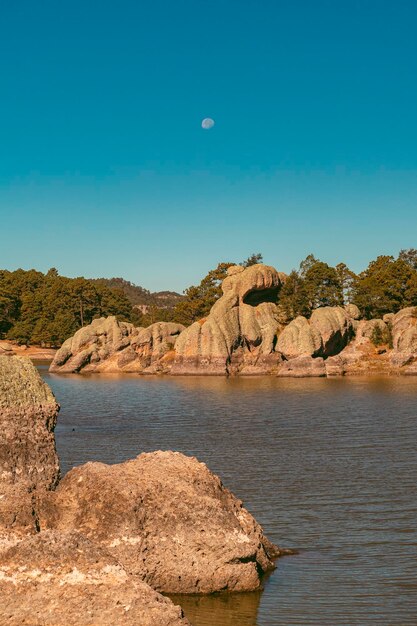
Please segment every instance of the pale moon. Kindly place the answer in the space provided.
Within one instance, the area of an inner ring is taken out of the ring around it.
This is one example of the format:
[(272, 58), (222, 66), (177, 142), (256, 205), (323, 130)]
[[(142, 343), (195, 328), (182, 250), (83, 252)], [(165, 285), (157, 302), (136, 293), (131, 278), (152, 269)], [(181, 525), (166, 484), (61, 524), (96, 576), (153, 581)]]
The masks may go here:
[(215, 121), (211, 118), (204, 118), (201, 123), (201, 127), (206, 130), (210, 129), (215, 125)]

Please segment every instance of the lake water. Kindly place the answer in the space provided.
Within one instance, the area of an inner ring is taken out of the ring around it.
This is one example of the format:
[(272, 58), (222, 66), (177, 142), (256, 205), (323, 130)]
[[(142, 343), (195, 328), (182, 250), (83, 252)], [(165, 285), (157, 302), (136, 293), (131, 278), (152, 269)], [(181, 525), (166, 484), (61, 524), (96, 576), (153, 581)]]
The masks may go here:
[(90, 459), (113, 463), (129, 459), (144, 451), (172, 449), (196, 456), (207, 464), (240, 499), (262, 525), (267, 536), (276, 543), (299, 550), (299, 555), (279, 559), (277, 569), (265, 582), (264, 592), (210, 597), (178, 597), (193, 626), (395, 626), (417, 625), (417, 453), (417, 378), (295, 379), (254, 378), (245, 379), (203, 378), (147, 378), (125, 375), (58, 376), (48, 374), (45, 366), (41, 371), (62, 406), (56, 431), (57, 445), (63, 472)]

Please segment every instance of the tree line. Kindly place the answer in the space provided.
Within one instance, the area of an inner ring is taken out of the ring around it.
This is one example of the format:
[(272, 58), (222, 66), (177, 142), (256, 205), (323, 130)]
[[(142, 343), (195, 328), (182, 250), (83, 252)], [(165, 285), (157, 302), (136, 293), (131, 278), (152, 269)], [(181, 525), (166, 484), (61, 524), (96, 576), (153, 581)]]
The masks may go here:
[[(77, 330), (97, 317), (115, 315), (121, 320), (131, 322), (137, 326), (146, 326), (157, 321), (175, 321), (186, 326), (207, 316), (212, 306), (221, 295), (221, 284), (233, 262), (221, 262), (198, 283), (187, 288), (182, 299), (162, 308), (152, 304), (146, 314), (142, 314), (136, 307), (131, 284), (120, 279), (105, 281), (61, 277), (53, 267), (45, 275), (35, 270), (0, 271), (0, 337), (27, 344), (60, 345)], [(386, 313), (394, 313), (407, 306), (417, 306), (417, 249), (400, 250), (398, 257), (382, 255), (371, 261), (365, 270), (356, 274), (342, 262), (333, 267), (310, 254), (300, 264), (299, 268), (291, 271), (277, 298), (283, 320), (287, 323), (299, 315), (309, 316), (314, 309), (323, 306), (335, 306), (353, 303), (358, 306), (363, 317), (367, 319), (382, 317)], [(262, 262), (262, 255), (258, 253), (251, 256), (240, 264), (245, 267)]]
[(46, 274), (33, 270), (26, 271), (21, 269), (14, 271), (0, 270), (0, 337), (14, 340), (21, 344), (38, 344), (57, 347), (84, 325), (89, 324), (95, 318), (103, 316), (116, 315), (122, 320), (132, 320), (132, 306), (125, 294), (120, 290), (112, 289), (81, 277), (72, 279), (60, 276), (55, 268), (51, 268)]

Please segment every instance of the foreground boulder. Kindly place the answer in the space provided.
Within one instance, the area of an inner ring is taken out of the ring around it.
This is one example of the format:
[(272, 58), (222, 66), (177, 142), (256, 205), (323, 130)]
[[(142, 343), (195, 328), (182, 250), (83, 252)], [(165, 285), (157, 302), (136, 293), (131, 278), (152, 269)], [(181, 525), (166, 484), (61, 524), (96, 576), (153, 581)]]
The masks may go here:
[(231, 363), (235, 374), (249, 364), (254, 374), (253, 366), (259, 361), (260, 366), (259, 373), (266, 373), (280, 361), (280, 356), (268, 361), (262, 358), (275, 352), (276, 335), (280, 325), (280, 314), (276, 302), (285, 276), (269, 266), (259, 264), (246, 268), (232, 265), (227, 271), (227, 276), (222, 284), (223, 295), (213, 306), (207, 318), (196, 322), (182, 332), (175, 346), (175, 359), (171, 374), (230, 374)]
[[(115, 316), (93, 320), (91, 324), (82, 328), (76, 332), (74, 336), (66, 340), (55, 356), (50, 368), (51, 372), (71, 373), (80, 372), (146, 372), (147, 368), (154, 367), (150, 373), (154, 373), (158, 370), (156, 366), (167, 353), (173, 349), (177, 338), (184, 326), (175, 323), (161, 322), (156, 323), (146, 328), (136, 328), (130, 323), (118, 321)], [(163, 371), (163, 362), (160, 367)]]
[(2, 623), (14, 626), (25, 624), (33, 626), (85, 626), (89, 625), (112, 626), (119, 624), (130, 626), (189, 626), (189, 622), (183, 617), (182, 610), (134, 576), (130, 575), (107, 551), (75, 532), (63, 533), (48, 531), (24, 540), (0, 554), (0, 619)]
[(281, 553), (263, 534), (261, 527), (231, 492), (224, 488), (219, 478), (210, 472), (205, 465), (192, 458), (173, 452), (156, 452), (140, 455), (136, 459), (116, 465), (89, 463), (71, 470), (64, 478), (55, 492), (47, 495), (40, 518), (41, 529), (76, 530), (112, 553), (128, 572), (139, 576), (156, 590), (172, 593), (208, 593), (222, 590), (233, 591), (248, 591), (260, 588), (262, 574), (274, 568), (273, 559)]
[(0, 535), (7, 542), (13, 534), (35, 532), (37, 523), (34, 505), (36, 493), (54, 488), (59, 480), (59, 463), (55, 447), (54, 430), (59, 407), (50, 389), (42, 380), (38, 372), (29, 359), (15, 356), (0, 356)]

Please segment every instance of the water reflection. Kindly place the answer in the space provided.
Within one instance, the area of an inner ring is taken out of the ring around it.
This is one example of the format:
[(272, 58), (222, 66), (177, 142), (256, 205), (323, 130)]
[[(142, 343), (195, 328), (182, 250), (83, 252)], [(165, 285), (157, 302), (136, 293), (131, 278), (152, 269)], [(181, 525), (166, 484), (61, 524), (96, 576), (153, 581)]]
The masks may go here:
[(224, 594), (214, 594), (210, 596), (170, 596), (174, 603), (181, 605), (186, 616), (193, 626), (211, 626), (215, 625), (228, 626), (257, 626), (257, 616), (261, 596), (261, 592), (254, 592), (250, 593)]
[(115, 463), (155, 449), (172, 449), (196, 456), (216, 472), (259, 521), (272, 541), (301, 550), (299, 556), (280, 559), (262, 594), (180, 598), (193, 626), (409, 626), (416, 626), (417, 602), (415, 575), (417, 496), (417, 462), (415, 444), (417, 437), (417, 378), (291, 379), (257, 378), (233, 379), (202, 377), (158, 378), (123, 375), (53, 376), (42, 370), (62, 406), (55, 435), (63, 472), (90, 459)]

